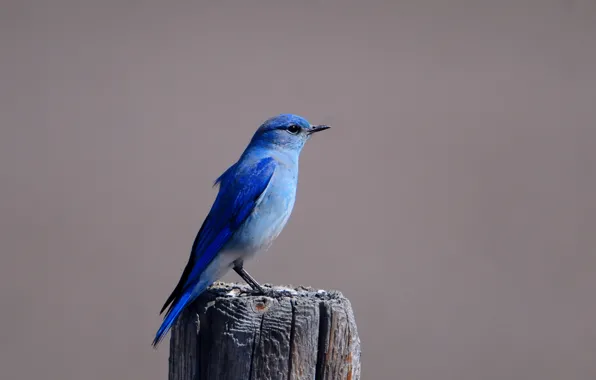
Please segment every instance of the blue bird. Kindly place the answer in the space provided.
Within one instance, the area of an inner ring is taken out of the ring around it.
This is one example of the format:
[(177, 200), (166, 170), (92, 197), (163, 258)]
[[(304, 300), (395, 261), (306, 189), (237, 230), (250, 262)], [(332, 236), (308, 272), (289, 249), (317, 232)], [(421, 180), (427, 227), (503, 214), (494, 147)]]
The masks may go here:
[(267, 250), (288, 221), (295, 202), (299, 164), (299, 156), (304, 145), (313, 133), (329, 129), (327, 125), (312, 125), (302, 117), (290, 114), (281, 114), (266, 121), (258, 128), (239, 160), (225, 171), (214, 183), (220, 187), (217, 196), (194, 241), (188, 262), (177, 285), (161, 309), (160, 314), (168, 310), (152, 344), (156, 347), (184, 309), (212, 284), (232, 268), (256, 291), (263, 293), (262, 286), (242, 268), (244, 261), (259, 252)]

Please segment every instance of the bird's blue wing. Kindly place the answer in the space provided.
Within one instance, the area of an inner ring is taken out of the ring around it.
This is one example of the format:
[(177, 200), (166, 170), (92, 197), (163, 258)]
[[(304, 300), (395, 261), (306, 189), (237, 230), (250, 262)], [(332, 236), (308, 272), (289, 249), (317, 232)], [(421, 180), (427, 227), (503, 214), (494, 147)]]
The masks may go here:
[(229, 169), (216, 181), (220, 186), (217, 197), (194, 242), (188, 262), (178, 284), (163, 306), (161, 312), (170, 307), (153, 343), (155, 346), (171, 326), (180, 312), (199, 294), (191, 294), (199, 280), (200, 276), (242, 223), (246, 220), (254, 208), (259, 198), (267, 187), (274, 173), (276, 165), (274, 158), (265, 158), (250, 165), (241, 165), (236, 164)]

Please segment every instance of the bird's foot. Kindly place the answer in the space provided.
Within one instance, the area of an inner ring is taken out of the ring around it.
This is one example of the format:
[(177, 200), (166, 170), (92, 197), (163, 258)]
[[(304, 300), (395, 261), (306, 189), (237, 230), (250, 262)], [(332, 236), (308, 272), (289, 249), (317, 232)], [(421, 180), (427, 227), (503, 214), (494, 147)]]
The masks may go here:
[(259, 294), (265, 294), (266, 292), (262, 286), (240, 265), (235, 265), (234, 269), (241, 277), (251, 288), (253, 292), (255, 292)]
[(264, 288), (258, 289), (251, 288), (243, 291), (243, 293), (244, 293), (251, 296), (266, 296), (270, 291), (263, 289)]

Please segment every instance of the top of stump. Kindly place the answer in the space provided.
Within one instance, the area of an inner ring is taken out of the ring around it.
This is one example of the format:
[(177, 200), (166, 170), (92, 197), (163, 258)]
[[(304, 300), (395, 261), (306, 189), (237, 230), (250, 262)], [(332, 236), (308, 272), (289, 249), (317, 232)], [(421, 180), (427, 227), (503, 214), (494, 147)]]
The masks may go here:
[(305, 286), (295, 286), (291, 285), (283, 286), (276, 286), (269, 284), (263, 284), (261, 285), (266, 292), (265, 294), (256, 293), (251, 287), (245, 284), (233, 283), (215, 282), (212, 286), (208, 288), (205, 294), (215, 298), (252, 297), (264, 296), (277, 299), (286, 298), (311, 298), (319, 299), (323, 301), (340, 300), (346, 300), (341, 292), (334, 290), (329, 291)]

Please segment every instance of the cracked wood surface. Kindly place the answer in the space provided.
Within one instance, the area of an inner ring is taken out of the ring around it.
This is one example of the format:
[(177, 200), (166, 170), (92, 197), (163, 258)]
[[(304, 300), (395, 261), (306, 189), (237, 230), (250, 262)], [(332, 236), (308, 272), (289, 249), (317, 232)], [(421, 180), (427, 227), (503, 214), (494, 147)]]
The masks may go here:
[(185, 311), (172, 330), (170, 342), (169, 380), (330, 380), (360, 380), (360, 342), (350, 302), (338, 291), (318, 291), (303, 287), (293, 288), (264, 286), (267, 291), (266, 295), (254, 295), (246, 285), (216, 283)]

